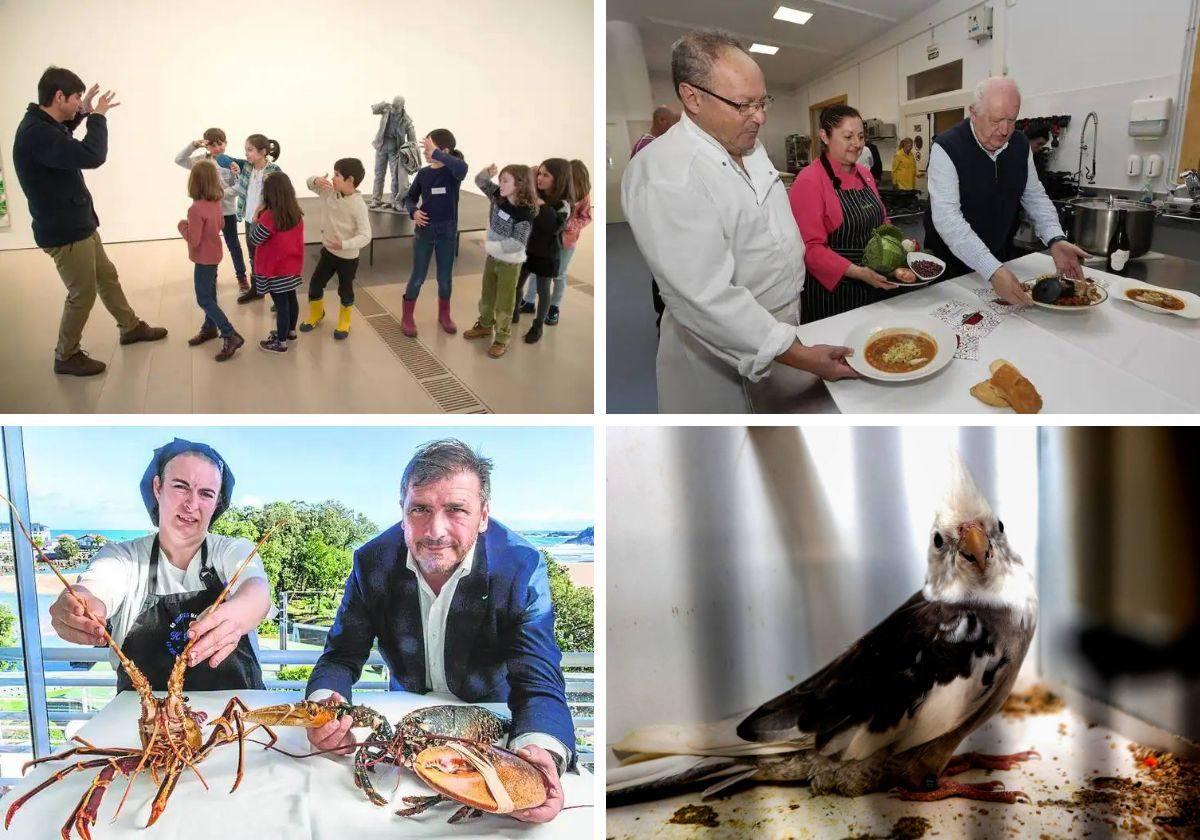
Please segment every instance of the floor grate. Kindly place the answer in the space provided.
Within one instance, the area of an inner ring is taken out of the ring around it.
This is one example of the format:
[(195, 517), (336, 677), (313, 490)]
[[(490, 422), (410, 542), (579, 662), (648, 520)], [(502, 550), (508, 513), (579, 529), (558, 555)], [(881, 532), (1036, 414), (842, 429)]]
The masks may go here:
[(404, 335), (399, 321), (367, 290), (358, 288), (355, 297), (355, 306), (387, 346), (441, 409), (448, 413), (490, 413), (490, 409), (432, 354), (421, 341)]

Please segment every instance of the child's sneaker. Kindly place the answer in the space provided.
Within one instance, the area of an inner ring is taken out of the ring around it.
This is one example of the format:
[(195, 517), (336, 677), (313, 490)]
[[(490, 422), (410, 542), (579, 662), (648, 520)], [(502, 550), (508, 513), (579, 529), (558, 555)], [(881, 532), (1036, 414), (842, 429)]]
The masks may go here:
[(474, 339), (478, 338), (491, 337), (493, 333), (493, 327), (483, 327), (478, 320), (473, 327), (461, 333), (465, 339)]
[(556, 325), (559, 320), (559, 307), (552, 305), (549, 306), (547, 315), (544, 323), (548, 326)]
[(498, 342), (494, 342), (487, 351), (489, 356), (493, 358), (500, 358), (507, 352), (507, 345)]
[[(290, 331), (287, 335), (286, 341), (294, 341), (298, 340), (298, 334), (294, 331)], [(274, 330), (270, 331), (268, 336), (269, 340), (275, 340), (277, 337), (277, 331)]]
[(532, 313), (536, 311), (536, 307), (534, 303), (526, 301), (522, 301), (520, 307), (520, 313)]
[(270, 353), (281, 354), (286, 353), (288, 348), (286, 343), (278, 341), (273, 332), (271, 337), (265, 340), (259, 342), (259, 348)]

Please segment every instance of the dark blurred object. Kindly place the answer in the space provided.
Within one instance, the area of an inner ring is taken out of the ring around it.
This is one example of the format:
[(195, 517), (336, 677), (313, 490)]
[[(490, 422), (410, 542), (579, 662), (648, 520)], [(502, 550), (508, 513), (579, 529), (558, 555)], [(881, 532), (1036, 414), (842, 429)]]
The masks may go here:
[(1079, 648), (1085, 659), (1100, 676), (1110, 680), (1119, 676), (1166, 672), (1174, 672), (1190, 677), (1200, 675), (1200, 626), (1193, 626), (1175, 640), (1168, 643), (1150, 642), (1107, 627), (1096, 626), (1083, 630), (1079, 635)]
[(1055, 200), (1069, 199), (1077, 196), (1079, 192), (1075, 173), (1059, 171), (1045, 171), (1042, 175), (1042, 182), (1050, 199)]
[(920, 190), (908, 190), (892, 188), (879, 188), (879, 193), (889, 217), (893, 217), (900, 214), (919, 213), (923, 212), (920, 199), (921, 195)]

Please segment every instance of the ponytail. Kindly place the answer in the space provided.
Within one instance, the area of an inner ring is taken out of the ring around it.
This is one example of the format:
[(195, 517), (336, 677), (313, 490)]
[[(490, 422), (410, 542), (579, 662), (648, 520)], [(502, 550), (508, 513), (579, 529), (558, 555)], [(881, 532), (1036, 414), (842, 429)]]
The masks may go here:
[(262, 134), (252, 134), (247, 138), (247, 142), (251, 144), (254, 148), (264, 153), (270, 162), (274, 162), (278, 160), (280, 153), (280, 147), (278, 142), (268, 138)]

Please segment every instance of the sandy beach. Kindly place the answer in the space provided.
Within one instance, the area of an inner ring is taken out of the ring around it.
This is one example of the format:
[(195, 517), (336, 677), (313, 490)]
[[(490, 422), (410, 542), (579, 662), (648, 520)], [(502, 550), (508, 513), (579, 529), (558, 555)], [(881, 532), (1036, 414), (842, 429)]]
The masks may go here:
[[(57, 596), (63, 589), (62, 583), (53, 574), (37, 574), (37, 586), (39, 594)], [(15, 574), (0, 575), (0, 593), (16, 594), (17, 590), (16, 578)]]

